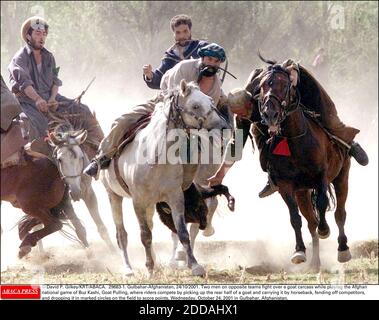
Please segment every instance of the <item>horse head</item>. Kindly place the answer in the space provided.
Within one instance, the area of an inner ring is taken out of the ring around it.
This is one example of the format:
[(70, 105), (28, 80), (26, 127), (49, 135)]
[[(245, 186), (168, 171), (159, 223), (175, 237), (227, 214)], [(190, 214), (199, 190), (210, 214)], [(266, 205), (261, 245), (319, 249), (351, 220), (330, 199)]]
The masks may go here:
[(193, 82), (187, 83), (183, 78), (180, 83), (179, 90), (175, 96), (174, 94), (173, 106), (172, 104), (175, 119), (177, 123), (181, 122), (180, 126), (186, 129), (204, 129), (208, 130), (217, 129), (231, 129), (230, 125), (214, 105), (213, 99), (201, 91), (198, 85)]
[(72, 127), (65, 125), (60, 125), (49, 134), (49, 144), (54, 148), (53, 157), (56, 162), (58, 168), (62, 178), (69, 186), (71, 196), (74, 201), (78, 201), (80, 199), (81, 191), (81, 176), (87, 159), (80, 145), (87, 139), (87, 130), (72, 131)]
[(286, 118), (286, 117), (297, 109), (299, 103), (298, 94), (296, 88), (298, 81), (298, 72), (292, 64), (286, 67), (282, 65), (278, 64), (274, 61), (266, 60), (259, 55), (259, 57), (265, 62), (271, 64), (263, 74), (258, 88), (261, 92), (257, 96), (260, 114), (262, 119), (262, 123), (268, 126), (268, 132), (272, 137), (281, 131), (280, 125)]

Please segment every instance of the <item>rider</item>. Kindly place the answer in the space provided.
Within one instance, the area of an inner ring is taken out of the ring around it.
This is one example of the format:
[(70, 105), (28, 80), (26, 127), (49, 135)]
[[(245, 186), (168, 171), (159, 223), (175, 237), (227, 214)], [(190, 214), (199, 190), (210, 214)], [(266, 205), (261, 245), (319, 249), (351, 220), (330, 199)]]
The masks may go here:
[[(21, 105), (23, 111), (27, 116), (37, 131), (32, 138), (38, 139), (33, 141), (31, 148), (35, 151), (45, 153), (47, 145), (42, 137), (46, 136), (48, 125), (48, 120), (46, 114), (50, 106), (58, 106), (57, 112), (66, 113), (68, 104), (72, 112), (80, 114), (83, 122), (83, 126), (88, 132), (88, 144), (95, 146), (96, 148), (103, 137), (103, 133), (96, 119), (87, 106), (83, 104), (73, 103), (74, 101), (63, 96), (58, 93), (59, 88), (63, 83), (58, 77), (59, 69), (56, 65), (53, 54), (44, 47), (49, 28), (47, 22), (41, 17), (34, 16), (29, 18), (22, 24), (21, 31), (21, 37), (27, 44), (16, 53), (8, 67), (10, 74), (11, 91), (15, 94)], [(59, 105), (62, 101), (65, 105)]]
[[(299, 81), (302, 72), (304, 76), (311, 78), (320, 94), (320, 98), (321, 122), (332, 134), (336, 136), (346, 144), (350, 144), (349, 149), (349, 154), (354, 157), (359, 164), (363, 166), (368, 165), (368, 157), (366, 153), (358, 143), (352, 140), (359, 130), (345, 125), (339, 118), (334, 104), (319, 83), (304, 69), (290, 59), (282, 63), (283, 68), (291, 67), (297, 72)], [(252, 72), (244, 89), (237, 89), (231, 92), (228, 97), (228, 101), (231, 111), (244, 120), (240, 122), (237, 121), (237, 128), (244, 129), (244, 144), (249, 133), (251, 123), (253, 123), (253, 134), (257, 142), (259, 150), (262, 151), (263, 147), (266, 143), (266, 139), (257, 125), (261, 120), (258, 108), (257, 102), (254, 98), (257, 86), (260, 82), (264, 73), (262, 69), (257, 69)], [(221, 184), (224, 177), (230, 168), (233, 166), (234, 162), (224, 162), (220, 167), (214, 176), (209, 179), (210, 185), (216, 185)], [(267, 184), (259, 194), (261, 198), (269, 196), (279, 189), (272, 181), (269, 175)], [(260, 156), (262, 169), (267, 172), (264, 151)]]
[(208, 43), (204, 41), (196, 40), (191, 39), (191, 34), (192, 22), (190, 17), (184, 14), (180, 14), (173, 17), (170, 22), (170, 26), (174, 36), (175, 44), (170, 47), (165, 53), (162, 59), (161, 65), (156, 70), (152, 71), (152, 66), (149, 64), (143, 66), (143, 78), (149, 88), (156, 89), (160, 89), (161, 78), (166, 72), (168, 70), (175, 66), (180, 61), (193, 58), (195, 59), (199, 58), (198, 49), (207, 45)]
[[(199, 59), (193, 59), (181, 61), (171, 69), (162, 77), (161, 86), (161, 90), (171, 89), (177, 87), (183, 78), (188, 82), (194, 81), (198, 83), (201, 91), (213, 98), (215, 104), (220, 110), (225, 109), (226, 97), (223, 93), (221, 87), (221, 81), (217, 73), (220, 64), (226, 60), (225, 50), (217, 44), (213, 43), (198, 50)], [(90, 176), (97, 177), (99, 169), (108, 168), (111, 159), (115, 154), (120, 143), (125, 133), (142, 117), (153, 112), (156, 104), (161, 101), (162, 95), (158, 95), (157, 97), (150, 100), (145, 104), (138, 105), (129, 112), (116, 119), (112, 126), (110, 133), (101, 142), (97, 155), (85, 169), (84, 173)]]

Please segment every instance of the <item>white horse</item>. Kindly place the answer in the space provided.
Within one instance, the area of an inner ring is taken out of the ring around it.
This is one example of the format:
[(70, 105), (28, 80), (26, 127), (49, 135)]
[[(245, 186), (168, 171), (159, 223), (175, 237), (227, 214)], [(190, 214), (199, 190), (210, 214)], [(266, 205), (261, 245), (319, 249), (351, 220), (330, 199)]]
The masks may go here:
[[(84, 168), (89, 162), (88, 158), (81, 146), (85, 141), (87, 137), (87, 131), (85, 130), (74, 131), (71, 126), (72, 125), (65, 123), (67, 124), (58, 125), (54, 131), (49, 136), (49, 143), (54, 149), (53, 154), (53, 158), (56, 162), (58, 168), (62, 178), (68, 186), (71, 198), (75, 201), (83, 199), (90, 214), (97, 227), (98, 233), (112, 251), (114, 251), (114, 247), (110, 239), (107, 229), (102, 220), (99, 213), (97, 198), (91, 184), (92, 181), (90, 177), (82, 173)], [(73, 210), (72, 207), (67, 210)]]
[[(100, 176), (110, 198), (116, 230), (117, 242), (123, 253), (126, 270), (125, 275), (133, 274), (127, 252), (127, 234), (123, 222), (122, 201), (124, 197), (131, 197), (133, 201), (133, 206), (139, 222), (141, 233), (141, 240), (145, 248), (146, 258), (146, 266), (151, 276), (154, 268), (154, 262), (152, 250), (152, 239), (153, 217), (156, 202), (166, 202), (171, 209), (174, 223), (179, 239), (186, 251), (188, 267), (192, 269), (192, 274), (196, 276), (205, 276), (205, 270), (197, 261), (193, 254), (184, 216), (184, 197), (183, 192), (192, 184), (199, 164), (186, 164), (179, 161), (175, 164), (169, 163), (156, 162), (157, 157), (167, 159), (173, 157), (172, 149), (178, 143), (167, 138), (176, 129), (180, 129), (185, 136), (188, 129), (230, 129), (228, 123), (220, 116), (218, 111), (213, 105), (212, 99), (200, 91), (199, 87), (193, 83), (188, 84), (183, 79), (180, 84), (180, 88), (165, 96), (163, 103), (158, 103), (148, 126), (138, 133), (133, 141), (121, 152), (120, 156), (113, 159), (108, 169), (102, 171)], [(143, 159), (142, 155), (153, 154), (154, 158), (147, 156)], [(122, 181), (117, 178), (118, 171)]]

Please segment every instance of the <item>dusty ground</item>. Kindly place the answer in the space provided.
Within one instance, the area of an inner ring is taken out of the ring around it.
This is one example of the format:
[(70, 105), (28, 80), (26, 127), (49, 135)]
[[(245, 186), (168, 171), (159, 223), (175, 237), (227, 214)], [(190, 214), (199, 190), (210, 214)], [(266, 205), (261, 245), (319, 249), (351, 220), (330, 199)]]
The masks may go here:
[[(170, 249), (170, 244), (164, 243), (159, 243), (155, 245), (157, 261), (155, 274), (151, 279), (148, 275), (144, 266), (144, 252), (142, 246), (130, 246), (129, 255), (135, 272), (134, 276), (124, 278), (122, 272), (123, 268), (120, 254), (112, 254), (102, 243), (94, 243), (90, 251), (86, 251), (76, 245), (62, 248), (52, 247), (46, 249), (46, 254), (41, 254), (36, 248), (25, 258), (1, 272), (1, 283), (41, 283), (48, 284), (59, 283), (82, 284), (88, 283), (95, 284), (113, 283), (136, 284), (150, 283), (163, 284), (198, 283), (218, 284), (222, 283), (237, 284), (328, 284), (357, 283), (378, 284), (378, 240), (354, 243), (350, 246), (353, 258), (349, 263), (339, 264), (336, 260), (337, 253), (335, 242), (327, 239), (330, 243), (328, 251), (321, 251), (322, 272), (318, 273), (308, 271), (308, 264), (293, 266), (289, 261), (291, 252), (289, 248), (279, 249), (257, 241), (253, 242), (198, 242), (195, 252), (198, 261), (204, 265), (207, 271), (206, 278), (198, 278), (192, 277), (189, 269), (174, 270), (169, 267)], [(308, 250), (307, 255), (309, 261), (312, 253)]]

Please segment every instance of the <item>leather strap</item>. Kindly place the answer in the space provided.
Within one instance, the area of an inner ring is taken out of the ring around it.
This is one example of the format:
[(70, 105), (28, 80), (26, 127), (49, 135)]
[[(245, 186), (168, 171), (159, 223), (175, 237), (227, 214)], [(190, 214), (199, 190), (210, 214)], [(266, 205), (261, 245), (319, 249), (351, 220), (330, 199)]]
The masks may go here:
[(128, 187), (124, 180), (122, 178), (120, 174), (118, 163), (119, 158), (120, 156), (118, 152), (113, 159), (114, 169), (116, 177), (116, 178), (118, 182), (126, 193), (129, 194), (130, 194), (130, 192)]

